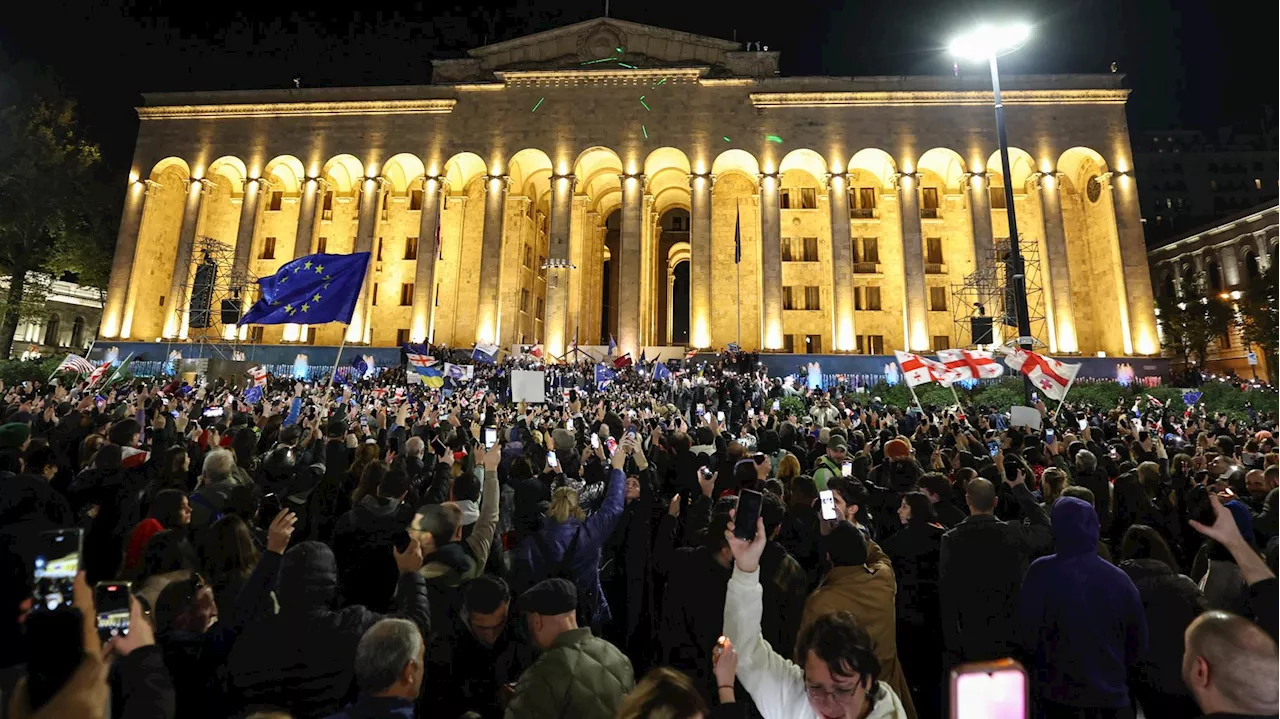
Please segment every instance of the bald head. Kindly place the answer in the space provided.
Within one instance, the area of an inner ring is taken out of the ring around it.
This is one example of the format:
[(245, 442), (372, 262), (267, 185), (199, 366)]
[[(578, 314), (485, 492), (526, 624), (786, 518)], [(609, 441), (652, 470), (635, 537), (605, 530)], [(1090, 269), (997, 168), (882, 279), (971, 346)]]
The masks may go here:
[(966, 487), (966, 498), (972, 514), (989, 514), (993, 512), (997, 503), (995, 487), (991, 481), (983, 478), (976, 478), (969, 481)]
[(1183, 679), (1205, 714), (1223, 713), (1275, 715), (1280, 704), (1280, 690), (1277, 679), (1280, 666), (1277, 655), (1277, 643), (1254, 622), (1228, 612), (1214, 610), (1203, 613), (1189, 625), (1184, 635), (1185, 647), (1182, 670)]

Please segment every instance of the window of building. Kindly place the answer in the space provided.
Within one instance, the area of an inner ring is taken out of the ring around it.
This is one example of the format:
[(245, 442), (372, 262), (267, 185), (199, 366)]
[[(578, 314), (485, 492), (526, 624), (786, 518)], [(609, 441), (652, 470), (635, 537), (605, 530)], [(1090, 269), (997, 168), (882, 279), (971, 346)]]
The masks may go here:
[(783, 336), (783, 352), (788, 353), (794, 353), (795, 349), (795, 336), (788, 334)]
[(378, 295), (379, 283), (374, 282), (371, 297), (371, 306), (377, 306), (378, 302)]
[(822, 336), (818, 334), (805, 335), (806, 351), (811, 354), (818, 354), (822, 353)]
[(808, 187), (804, 188), (784, 188), (780, 190), (780, 209), (817, 209), (817, 188)]
[(404, 257), (405, 260), (416, 260), (418, 256), (419, 237), (407, 237), (406, 241)]
[(440, 307), (441, 288), (441, 284), (437, 283), (435, 288), (434, 299), (433, 303), (435, 307)]
[(270, 260), (275, 258), (275, 253), (276, 237), (264, 237), (260, 253), (258, 259), (263, 260)]
[(792, 249), (793, 238), (787, 237), (783, 237), (781, 240), (781, 261), (786, 262), (796, 261)]
[(315, 345), (317, 338), (318, 331), (316, 327), (308, 327), (306, 333), (305, 342), (309, 345)]
[(59, 345), (59, 340), (60, 318), (57, 313), (51, 315), (47, 321), (45, 329), (43, 344), (55, 347)]
[(881, 291), (880, 287), (869, 286), (865, 287), (855, 287), (855, 310), (864, 311), (877, 311), (881, 310)]
[(283, 196), (283, 191), (272, 191), (269, 199), (268, 210), (274, 212), (282, 210)]
[(322, 220), (329, 221), (333, 220), (333, 213), (334, 193), (330, 191), (324, 194), (322, 205)]
[(855, 254), (854, 261), (857, 263), (879, 264), (878, 247), (878, 238), (874, 237), (863, 237), (858, 239), (854, 246)]
[(1231, 344), (1231, 338), (1229, 332), (1221, 335), (1218, 340), (1218, 346), (1220, 350), (1230, 349), (1232, 345)]
[(423, 204), (424, 192), (420, 189), (412, 189), (409, 194), (409, 209), (412, 211), (421, 211)]
[(794, 299), (794, 288), (789, 286), (785, 286), (782, 288), (783, 308), (785, 310), (792, 310), (796, 309)]
[(82, 316), (76, 316), (73, 321), (70, 339), (70, 346), (77, 348), (81, 347), (83, 342), (83, 335), (85, 327), (85, 318)]
[(383, 246), (384, 242), (382, 237), (379, 237), (377, 242), (376, 251), (376, 255), (375, 259), (377, 262), (381, 262), (383, 258)]
[(805, 300), (805, 310), (821, 310), (820, 287), (816, 286), (807, 286), (804, 288)]
[(415, 286), (414, 283), (402, 283), (400, 297), (400, 306), (410, 306), (413, 302), (414, 290)]
[(265, 327), (262, 325), (251, 325), (249, 329), (248, 337), (249, 343), (261, 344), (264, 340), (264, 331)]
[(803, 260), (807, 262), (819, 262), (818, 249), (818, 238), (814, 237), (803, 238)]
[(800, 209), (817, 209), (817, 189), (812, 187), (805, 187), (799, 189), (801, 205), (800, 203)]
[(536, 305), (535, 318), (538, 320), (542, 320), (544, 317), (545, 307), (545, 303), (543, 298), (538, 298), (536, 301)]
[(521, 288), (520, 295), (519, 308), (522, 313), (527, 313), (529, 309), (530, 293), (528, 289)]
[(994, 187), (988, 187), (989, 202), (992, 209), (1007, 209), (1006, 195), (1003, 187)]
[(317, 239), (316, 250), (317, 253), (327, 253), (327, 242), (328, 238), (322, 236)]
[(929, 287), (930, 311), (946, 311), (947, 307), (946, 291), (946, 287)]
[(527, 269), (532, 269), (533, 253), (533, 248), (529, 245), (525, 245), (523, 249), (523, 266)]
[(849, 199), (850, 205), (850, 218), (867, 219), (873, 218), (876, 206), (876, 188), (852, 188)]
[(921, 189), (921, 203), (920, 212), (922, 218), (937, 218), (939, 215), (939, 201), (937, 188), (933, 187), (926, 187)]
[(386, 220), (389, 218), (389, 207), (390, 193), (383, 193), (381, 201), (381, 219)]
[(410, 342), (410, 330), (407, 328), (401, 328), (396, 330), (396, 343), (398, 346), (402, 346)]
[(879, 355), (884, 354), (883, 343), (883, 336), (879, 335), (859, 335), (856, 339), (856, 350), (858, 354), (864, 354)]
[(925, 263), (934, 265), (941, 265), (944, 263), (942, 238), (938, 237), (930, 237), (926, 239), (926, 256)]
[(950, 337), (945, 335), (937, 335), (932, 337), (932, 346), (933, 350), (941, 350), (950, 348)]

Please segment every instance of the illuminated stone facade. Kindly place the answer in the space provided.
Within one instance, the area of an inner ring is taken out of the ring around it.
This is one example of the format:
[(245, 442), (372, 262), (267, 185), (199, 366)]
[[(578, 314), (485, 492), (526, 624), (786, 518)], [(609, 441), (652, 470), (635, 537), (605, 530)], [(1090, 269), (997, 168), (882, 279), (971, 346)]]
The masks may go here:
[[(146, 97), (103, 321), (104, 337), (146, 340), (189, 336), (182, 313), (194, 239), (205, 235), (235, 246), (240, 265), (261, 276), (300, 254), (369, 250), (377, 255), (346, 341), (386, 346), (405, 339), (449, 344), (543, 342), (557, 355), (575, 337), (586, 346), (614, 336), (624, 351), (668, 343), (717, 348), (737, 340), (746, 349), (873, 353), (968, 345), (968, 336), (956, 336), (950, 289), (992, 256), (993, 239), (1008, 235), (988, 78), (981, 73), (959, 77), (778, 77), (778, 53), (745, 51), (741, 44), (606, 18), (472, 50), (466, 59), (434, 61), (433, 84), (422, 86), (174, 93)], [(1015, 201), (1022, 237), (1040, 242), (1048, 320), (1041, 341), (1055, 353), (1151, 354), (1158, 351), (1152, 297), (1119, 75), (1009, 77), (1004, 79)], [(342, 327), (262, 327), (256, 341), (338, 344)], [(741, 236), (741, 261), (735, 264), (735, 231)]]

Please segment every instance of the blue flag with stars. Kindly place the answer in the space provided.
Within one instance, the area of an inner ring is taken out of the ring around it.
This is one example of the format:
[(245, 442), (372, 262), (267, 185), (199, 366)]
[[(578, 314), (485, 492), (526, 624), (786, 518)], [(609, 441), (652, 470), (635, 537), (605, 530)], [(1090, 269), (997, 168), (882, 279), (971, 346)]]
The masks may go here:
[(365, 278), (370, 257), (369, 251), (347, 255), (329, 254), (317, 254), (305, 256), (284, 264), (275, 274), (258, 280), (261, 297), (242, 318), (240, 324), (321, 324), (331, 322), (349, 323)]

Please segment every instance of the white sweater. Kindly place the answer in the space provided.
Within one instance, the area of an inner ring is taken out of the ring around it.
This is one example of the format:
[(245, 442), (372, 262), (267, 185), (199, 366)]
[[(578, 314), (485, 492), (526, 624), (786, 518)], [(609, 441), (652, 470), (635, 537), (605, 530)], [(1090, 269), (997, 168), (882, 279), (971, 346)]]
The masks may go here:
[[(747, 573), (735, 568), (727, 588), (723, 633), (736, 647), (739, 658), (737, 678), (747, 690), (764, 719), (816, 719), (817, 715), (809, 705), (803, 673), (803, 669), (774, 651), (761, 635), (762, 593), (758, 572)], [(879, 684), (881, 697), (867, 719), (906, 719), (907, 715), (899, 698), (884, 681)]]

